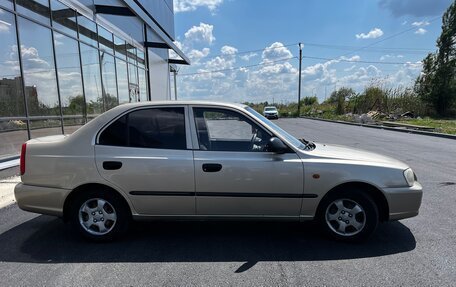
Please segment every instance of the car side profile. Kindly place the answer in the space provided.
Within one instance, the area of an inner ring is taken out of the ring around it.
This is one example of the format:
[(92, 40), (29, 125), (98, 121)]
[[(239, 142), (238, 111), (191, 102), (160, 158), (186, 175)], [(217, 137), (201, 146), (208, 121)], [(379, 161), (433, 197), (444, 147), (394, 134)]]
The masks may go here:
[(268, 119), (278, 119), (279, 117), (279, 113), (276, 107), (272, 106), (267, 106), (264, 108), (263, 115), (263, 116), (267, 118)]
[(277, 220), (303, 221), (315, 219), (326, 233), (336, 239), (355, 241), (366, 239), (380, 222), (417, 216), (421, 202), (422, 188), (410, 167), (400, 161), (370, 152), (339, 146), (309, 142), (303, 139), (297, 139), (246, 105), (210, 102), (174, 101), (126, 104), (112, 109), (92, 120), (72, 134), (32, 139), (23, 144), (20, 161), (21, 181), (15, 188), (15, 196), (19, 207), (23, 210), (62, 217), (89, 239), (98, 240), (109, 240), (127, 231), (130, 220), (190, 219)]

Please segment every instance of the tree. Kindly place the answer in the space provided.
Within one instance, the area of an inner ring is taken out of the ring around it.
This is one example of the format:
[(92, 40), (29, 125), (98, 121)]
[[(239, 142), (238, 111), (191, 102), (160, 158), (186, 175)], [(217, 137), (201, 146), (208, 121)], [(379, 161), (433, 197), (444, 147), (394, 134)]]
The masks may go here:
[(306, 106), (315, 105), (313, 104), (318, 104), (318, 98), (315, 96), (311, 96), (313, 97), (305, 97), (302, 101), (302, 103)]
[(445, 116), (449, 115), (452, 107), (456, 101), (456, 2), (453, 2), (444, 14), (442, 20), (442, 31), (440, 36), (437, 41), (437, 45), (438, 49), (436, 53), (430, 53), (423, 61), (423, 69), (421, 74), (417, 79), (415, 83), (415, 90), (422, 100), (434, 108), (438, 115)]
[(337, 114), (343, 114), (345, 111), (345, 101), (349, 99), (354, 95), (355, 95), (355, 91), (351, 88), (350, 88), (343, 87), (338, 90), (331, 93), (330, 97), (327, 101), (327, 102), (335, 104), (337, 104), (336, 111)]

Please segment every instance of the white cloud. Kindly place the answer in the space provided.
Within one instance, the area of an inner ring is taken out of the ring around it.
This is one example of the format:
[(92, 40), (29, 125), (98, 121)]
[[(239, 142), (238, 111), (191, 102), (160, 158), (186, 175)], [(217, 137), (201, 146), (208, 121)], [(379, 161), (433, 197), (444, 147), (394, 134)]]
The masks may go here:
[(189, 52), (187, 54), (190, 59), (191, 60), (193, 65), (199, 64), (199, 61), (204, 58), (208, 56), (210, 52), (210, 49), (208, 48), (202, 48), (204, 49), (200, 50), (193, 49)]
[(381, 37), (384, 33), (383, 32), (380, 28), (374, 28), (366, 34), (364, 33), (357, 34), (355, 35), (357, 39), (373, 39)]
[(0, 20), (0, 33), (4, 32), (8, 33), (10, 31), (11, 25), (10, 23)]
[(272, 61), (280, 59), (290, 58), (293, 56), (289, 49), (279, 42), (276, 42), (265, 48), (262, 53), (262, 58), (265, 62), (268, 61)]
[(403, 58), (404, 56), (399, 54), (399, 55), (390, 54), (386, 54), (380, 57), (380, 61), (383, 61), (389, 59), (399, 58)]
[(344, 69), (345, 72), (349, 72), (355, 69), (356, 67), (356, 65), (352, 65), (351, 67), (347, 68)]
[(416, 34), (423, 35), (427, 33), (427, 30), (423, 28), (420, 28), (416, 30), (415, 33)]
[(414, 22), (410, 25), (417, 27), (428, 26), (430, 23), (427, 21), (416, 21)]
[(199, 26), (194, 26), (189, 29), (184, 35), (187, 40), (195, 42), (201, 42), (206, 43), (210, 45), (211, 44), (215, 41), (215, 37), (213, 35), (213, 30), (214, 26), (209, 24), (203, 23), (201, 22)]
[(250, 53), (240, 56), (241, 59), (245, 61), (249, 61), (252, 58), (258, 55), (256, 54), (258, 53), (252, 53), (254, 52)]
[(223, 0), (174, 0), (174, 5), (173, 3), (174, 11), (175, 13), (184, 12), (194, 11), (198, 8), (200, 7), (204, 7), (208, 8), (211, 12), (214, 12), (217, 8), (219, 6), (223, 3)]
[(238, 51), (239, 50), (234, 47), (225, 45), (221, 49), (222, 54), (227, 55), (233, 55), (237, 53)]
[(345, 57), (346, 56), (341, 56), (340, 59), (341, 60), (354, 62), (362, 60), (360, 59), (362, 58), (358, 55), (355, 55), (349, 58)]

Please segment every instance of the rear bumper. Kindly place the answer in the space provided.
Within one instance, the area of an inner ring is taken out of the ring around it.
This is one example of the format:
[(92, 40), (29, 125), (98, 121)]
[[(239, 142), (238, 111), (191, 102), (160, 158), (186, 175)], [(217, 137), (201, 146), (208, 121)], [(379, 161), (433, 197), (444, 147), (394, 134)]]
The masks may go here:
[(422, 200), (422, 185), (416, 181), (412, 187), (390, 188), (385, 188), (384, 191), (388, 202), (389, 208), (389, 220), (396, 220), (413, 217), (418, 215)]
[(65, 199), (71, 190), (56, 188), (44, 187), (27, 185), (20, 183), (15, 186), (14, 194), (18, 205), (22, 210), (43, 214), (58, 216), (60, 217), (63, 216), (63, 207)]

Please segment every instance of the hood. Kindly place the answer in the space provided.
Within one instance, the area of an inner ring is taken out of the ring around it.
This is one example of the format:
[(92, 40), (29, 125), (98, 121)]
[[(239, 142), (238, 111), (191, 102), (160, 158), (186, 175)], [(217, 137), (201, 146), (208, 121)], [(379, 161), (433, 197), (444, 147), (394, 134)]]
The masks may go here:
[(408, 165), (400, 161), (390, 157), (382, 155), (376, 153), (354, 148), (338, 145), (332, 145), (328, 144), (316, 143), (316, 148), (309, 153), (310, 155), (322, 158), (345, 160), (368, 162), (384, 164), (393, 166), (397, 168), (401, 168), (405, 169), (409, 167)]

